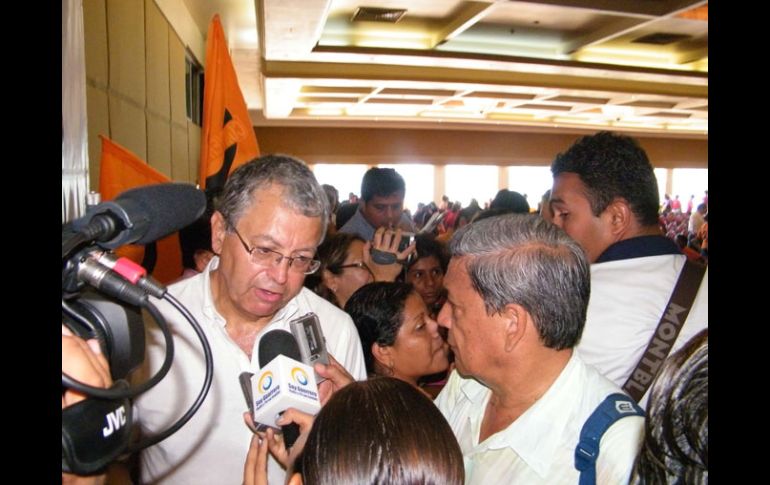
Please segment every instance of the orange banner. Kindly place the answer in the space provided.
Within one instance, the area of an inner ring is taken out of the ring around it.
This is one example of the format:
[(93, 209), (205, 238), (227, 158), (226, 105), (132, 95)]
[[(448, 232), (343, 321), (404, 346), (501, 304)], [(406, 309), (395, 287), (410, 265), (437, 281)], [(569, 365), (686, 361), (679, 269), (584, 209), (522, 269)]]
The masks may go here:
[[(172, 182), (169, 178), (146, 163), (133, 153), (107, 138), (100, 135), (102, 146), (99, 187), (102, 201), (111, 200), (126, 190), (137, 187), (154, 184)], [(144, 266), (153, 277), (165, 284), (179, 278), (182, 273), (182, 263), (178, 232), (145, 246), (129, 245), (119, 248), (116, 252), (119, 256), (126, 257)]]
[(199, 182), (201, 189), (215, 189), (222, 188), (228, 176), (234, 169), (260, 155), (256, 137), (228, 50), (223, 30), (218, 15), (215, 15), (210, 23), (207, 39), (200, 169)]

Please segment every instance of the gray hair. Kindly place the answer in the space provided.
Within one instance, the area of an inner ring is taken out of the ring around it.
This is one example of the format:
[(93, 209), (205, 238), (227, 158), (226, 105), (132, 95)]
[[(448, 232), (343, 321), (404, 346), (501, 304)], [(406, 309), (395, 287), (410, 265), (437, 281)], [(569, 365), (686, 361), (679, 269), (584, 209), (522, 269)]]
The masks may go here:
[(255, 191), (268, 188), (275, 183), (283, 188), (283, 204), (307, 217), (320, 217), (322, 225), (321, 243), (325, 235), (329, 217), (329, 210), (327, 196), (312, 172), (303, 161), (286, 155), (277, 154), (259, 157), (237, 168), (230, 176), (225, 185), (218, 209), (229, 224), (236, 224), (252, 204)]
[(561, 229), (536, 215), (508, 214), (471, 223), (456, 232), (450, 243), (450, 251), (453, 257), (468, 256), (469, 260), (466, 267), (473, 287), (482, 298), (488, 315), (502, 312), (507, 304), (520, 304), (532, 317), (544, 346), (558, 350), (575, 347), (580, 339), (584, 325), (590, 292), (590, 275), (589, 264), (581, 247)]

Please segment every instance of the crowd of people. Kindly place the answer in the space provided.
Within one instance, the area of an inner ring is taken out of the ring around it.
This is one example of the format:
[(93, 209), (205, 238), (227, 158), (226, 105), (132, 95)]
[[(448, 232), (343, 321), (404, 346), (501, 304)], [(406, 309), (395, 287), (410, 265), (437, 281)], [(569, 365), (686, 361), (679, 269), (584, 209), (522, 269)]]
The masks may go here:
[[(214, 380), (208, 396), (194, 417), (172, 436), (140, 453), (136, 478), (144, 483), (450, 483), (581, 483), (586, 472), (575, 465), (584, 424), (608, 396), (621, 395), (619, 409), (646, 408), (646, 417), (624, 411), (603, 430), (590, 466), (596, 483), (707, 483), (708, 420), (707, 385), (708, 273), (701, 230), (707, 225), (707, 205), (697, 204), (685, 247), (697, 240), (700, 259), (689, 256), (661, 230), (658, 190), (651, 163), (635, 139), (608, 132), (583, 137), (552, 161), (553, 187), (535, 212), (523, 195), (503, 188), (484, 209), (474, 202), (464, 209), (445, 196), (440, 205), (424, 204), (409, 218), (404, 211), (405, 182), (395, 169), (371, 168), (363, 177), (360, 196), (338, 204), (336, 189), (321, 186), (303, 161), (284, 155), (264, 155), (236, 169), (210, 210), (210, 261), (168, 289), (201, 323), (214, 355)], [(281, 435), (271, 429), (257, 433), (245, 411), (238, 376), (260, 369), (256, 348), (268, 330), (287, 329), (292, 318), (310, 312), (318, 315), (331, 359), (329, 367), (318, 363), (315, 370), (328, 379), (318, 386), (323, 406), (315, 418), (290, 408), (274, 424), (298, 423), (301, 437), (287, 453)], [(175, 358), (168, 376), (134, 402), (134, 418), (143, 434), (170, 426), (190, 405), (204, 377), (204, 360), (192, 330), (167, 302), (153, 299), (174, 332)], [(63, 327), (63, 371), (107, 388), (100, 361)], [(147, 354), (137, 381), (155, 373), (163, 363), (165, 348), (160, 329), (147, 323)], [(71, 393), (62, 399), (62, 408), (74, 402)]]

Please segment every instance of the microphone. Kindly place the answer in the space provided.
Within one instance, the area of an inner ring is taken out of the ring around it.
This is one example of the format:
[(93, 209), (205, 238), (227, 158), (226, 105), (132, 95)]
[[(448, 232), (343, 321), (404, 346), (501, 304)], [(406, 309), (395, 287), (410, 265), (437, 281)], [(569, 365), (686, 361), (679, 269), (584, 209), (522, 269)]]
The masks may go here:
[[(254, 421), (274, 427), (275, 417), (290, 407), (313, 415), (317, 414), (321, 407), (313, 369), (301, 362), (301, 355), (297, 342), (292, 334), (284, 330), (271, 330), (262, 337), (258, 347), (259, 373), (255, 375), (256, 379), (252, 378), (253, 412)], [(286, 449), (290, 448), (299, 436), (299, 428), (296, 422), (282, 427)]]
[(74, 221), (72, 225), (75, 231), (84, 235), (88, 241), (95, 241), (104, 248), (113, 249), (128, 244), (146, 244), (162, 238), (192, 223), (202, 215), (206, 208), (206, 198), (204, 192), (189, 184), (177, 183), (164, 183), (134, 188), (122, 193), (114, 200), (98, 204), (83, 217)]

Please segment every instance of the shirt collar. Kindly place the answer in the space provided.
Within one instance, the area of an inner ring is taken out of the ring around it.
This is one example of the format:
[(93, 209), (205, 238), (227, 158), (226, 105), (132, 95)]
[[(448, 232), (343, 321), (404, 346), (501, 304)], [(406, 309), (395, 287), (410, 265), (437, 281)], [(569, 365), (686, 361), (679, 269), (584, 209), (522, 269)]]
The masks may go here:
[[(497, 449), (510, 448), (539, 475), (545, 479), (548, 475), (569, 423), (572, 417), (570, 412), (565, 412), (564, 402), (574, 401), (576, 393), (580, 393), (583, 382), (574, 375), (579, 371), (578, 358), (574, 352), (565, 367), (543, 396), (510, 425), (506, 429), (487, 439), (483, 444), (485, 449)], [(473, 379), (468, 379), (462, 384), (461, 389), (465, 396), (473, 403), (473, 407), (484, 407), (489, 389)], [(483, 417), (484, 408), (479, 416)]]
[(681, 254), (681, 252), (676, 244), (671, 239), (658, 235), (653, 235), (649, 236), (640, 236), (620, 241), (613, 244), (606, 249), (594, 263), (601, 263), (611, 261), (653, 256), (677, 254)]

